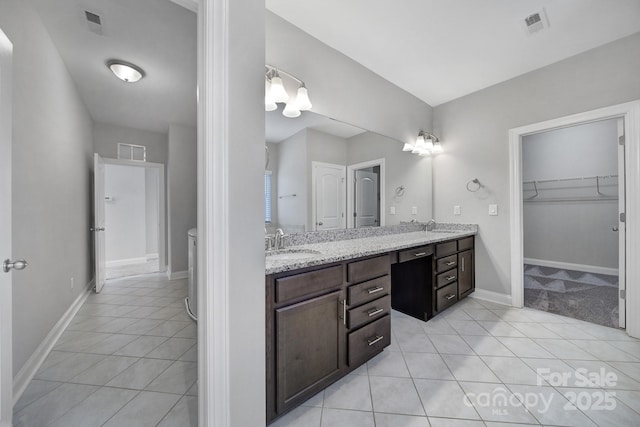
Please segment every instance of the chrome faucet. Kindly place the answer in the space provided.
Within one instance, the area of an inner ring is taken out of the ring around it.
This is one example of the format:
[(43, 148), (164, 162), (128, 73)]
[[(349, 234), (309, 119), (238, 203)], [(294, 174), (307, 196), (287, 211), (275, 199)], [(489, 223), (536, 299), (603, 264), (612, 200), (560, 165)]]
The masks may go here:
[(283, 230), (281, 228), (277, 228), (279, 229), (276, 229), (274, 243), (273, 248), (277, 250), (280, 249), (284, 249), (284, 239), (285, 235)]
[(433, 231), (436, 225), (436, 221), (433, 219), (432, 219), (428, 221), (426, 225), (426, 231)]

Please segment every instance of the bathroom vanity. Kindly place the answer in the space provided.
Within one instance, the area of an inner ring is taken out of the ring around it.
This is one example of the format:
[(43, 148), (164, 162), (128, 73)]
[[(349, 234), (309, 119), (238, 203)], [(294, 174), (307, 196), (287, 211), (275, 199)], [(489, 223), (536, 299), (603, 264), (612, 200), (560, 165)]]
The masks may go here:
[(419, 231), (319, 242), (293, 246), (286, 250), (271, 252), (266, 258), (266, 339), (267, 417), (268, 422), (289, 411), (376, 355), (391, 343), (391, 308), (426, 321), (474, 291), (474, 242), (475, 228), (453, 230)]

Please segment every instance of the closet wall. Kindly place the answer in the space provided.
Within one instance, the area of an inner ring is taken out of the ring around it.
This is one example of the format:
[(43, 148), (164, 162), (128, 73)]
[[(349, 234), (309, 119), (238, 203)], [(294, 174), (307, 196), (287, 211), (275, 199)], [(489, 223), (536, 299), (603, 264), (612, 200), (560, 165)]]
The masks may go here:
[(599, 267), (610, 274), (617, 274), (618, 260), (618, 234), (611, 229), (618, 226), (618, 171), (617, 118), (527, 136), (523, 138), (522, 150), (523, 170), (523, 190), (524, 248), (525, 264), (537, 264), (536, 260), (549, 261)]

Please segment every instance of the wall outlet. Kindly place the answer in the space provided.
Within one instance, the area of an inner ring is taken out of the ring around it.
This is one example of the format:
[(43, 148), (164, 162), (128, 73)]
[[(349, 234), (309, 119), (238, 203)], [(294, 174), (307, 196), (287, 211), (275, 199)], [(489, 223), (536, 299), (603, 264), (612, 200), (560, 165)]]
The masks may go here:
[(497, 216), (498, 214), (498, 205), (496, 204), (489, 204), (489, 215), (492, 216)]
[(394, 215), (396, 214), (396, 210), (395, 206), (391, 206), (390, 209), (390, 215)]
[(417, 215), (418, 213), (418, 208), (414, 206), (413, 208), (412, 206), (411, 213), (413, 215)]
[(74, 277), (71, 277), (70, 280), (70, 286), (71, 290), (73, 290), (75, 285), (75, 282)]
[(454, 205), (453, 210), (453, 214), (456, 215), (461, 215), (461, 209), (460, 205)]

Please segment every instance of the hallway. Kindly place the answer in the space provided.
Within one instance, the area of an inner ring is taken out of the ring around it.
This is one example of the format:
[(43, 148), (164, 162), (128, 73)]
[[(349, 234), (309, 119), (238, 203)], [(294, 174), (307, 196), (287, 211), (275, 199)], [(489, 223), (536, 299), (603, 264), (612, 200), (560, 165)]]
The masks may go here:
[(196, 325), (186, 314), (184, 304), (187, 288), (187, 279), (169, 281), (164, 274), (150, 274), (108, 281), (100, 294), (91, 293), (55, 346), (14, 408), (14, 427), (62, 426), (66, 427), (115, 426), (197, 426), (197, 363)]

